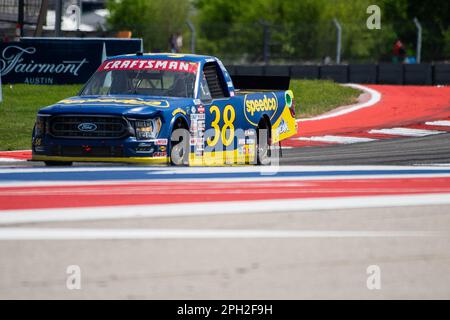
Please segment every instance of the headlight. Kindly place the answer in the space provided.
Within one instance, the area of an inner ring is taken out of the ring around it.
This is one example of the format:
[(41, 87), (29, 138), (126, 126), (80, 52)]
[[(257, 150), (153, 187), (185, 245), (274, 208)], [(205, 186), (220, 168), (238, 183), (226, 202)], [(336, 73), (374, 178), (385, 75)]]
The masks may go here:
[(35, 136), (40, 137), (38, 136), (43, 136), (45, 133), (46, 117), (41, 116), (37, 116), (36, 122), (35, 125)]
[(161, 119), (157, 118), (156, 119), (144, 120), (136, 120), (134, 124), (135, 124), (136, 139), (140, 140), (144, 140), (153, 139), (157, 137), (161, 128), (162, 123)]

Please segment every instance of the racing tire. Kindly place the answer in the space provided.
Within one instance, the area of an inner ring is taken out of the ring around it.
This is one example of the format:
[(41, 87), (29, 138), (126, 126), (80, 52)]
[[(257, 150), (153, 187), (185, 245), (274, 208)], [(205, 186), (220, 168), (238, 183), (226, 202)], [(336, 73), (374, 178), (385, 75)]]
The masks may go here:
[(257, 147), (256, 145), (257, 150), (256, 155), (257, 159), (257, 165), (270, 165), (271, 161), (271, 154), (272, 150), (270, 140), (271, 142), (270, 133), (270, 129), (266, 121), (262, 120), (258, 126), (257, 135)]
[(52, 167), (59, 166), (72, 166), (73, 164), (73, 162), (69, 162), (55, 161), (46, 161), (44, 162), (46, 166)]
[(188, 130), (184, 128), (177, 128), (172, 134), (172, 138), (170, 152), (170, 161), (171, 165), (176, 166), (189, 166), (189, 147), (190, 149), (189, 139), (190, 135)]

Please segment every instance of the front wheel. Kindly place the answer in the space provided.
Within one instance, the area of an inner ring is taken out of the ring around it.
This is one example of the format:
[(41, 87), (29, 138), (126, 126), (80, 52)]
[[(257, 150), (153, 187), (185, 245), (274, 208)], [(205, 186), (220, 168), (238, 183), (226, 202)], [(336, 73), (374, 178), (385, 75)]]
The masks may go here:
[(175, 166), (187, 166), (189, 163), (189, 132), (186, 128), (180, 128), (173, 131), (170, 152), (170, 156), (171, 164)]

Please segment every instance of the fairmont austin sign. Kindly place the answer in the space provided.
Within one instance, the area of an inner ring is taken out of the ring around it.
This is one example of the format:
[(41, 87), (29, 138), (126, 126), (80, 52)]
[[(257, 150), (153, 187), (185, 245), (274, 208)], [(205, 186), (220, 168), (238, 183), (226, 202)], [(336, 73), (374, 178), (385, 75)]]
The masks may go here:
[(4, 47), (1, 53), (0, 64), (0, 70), (2, 77), (6, 77), (11, 73), (18, 76), (17, 78), (24, 78), (24, 83), (33, 84), (54, 84), (54, 75), (65, 75), (69, 78), (79, 77), (81, 68), (90, 62), (85, 58), (78, 60), (62, 60), (55, 63), (39, 63), (34, 60), (37, 49), (34, 47), (20, 47), (16, 45)]
[(20, 42), (0, 44), (0, 70), (3, 83), (50, 84), (70, 84), (85, 83), (101, 64), (105, 46), (108, 55), (114, 55), (134, 53), (141, 50), (141, 41), (133, 39), (127, 41), (114, 39), (63, 39), (41, 38), (35, 39), (29, 38)]

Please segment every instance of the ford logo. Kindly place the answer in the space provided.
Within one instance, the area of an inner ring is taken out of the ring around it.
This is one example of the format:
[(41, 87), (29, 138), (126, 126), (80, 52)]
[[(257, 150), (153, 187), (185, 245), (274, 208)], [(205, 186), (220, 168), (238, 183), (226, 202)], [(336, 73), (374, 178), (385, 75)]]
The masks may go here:
[(78, 125), (78, 130), (85, 132), (91, 132), (97, 130), (97, 125), (93, 123), (82, 123)]

